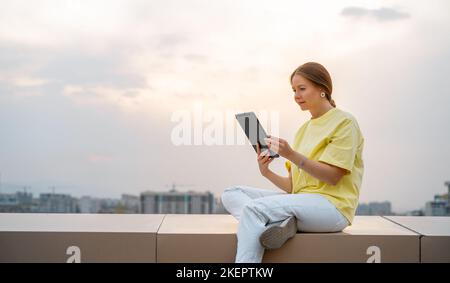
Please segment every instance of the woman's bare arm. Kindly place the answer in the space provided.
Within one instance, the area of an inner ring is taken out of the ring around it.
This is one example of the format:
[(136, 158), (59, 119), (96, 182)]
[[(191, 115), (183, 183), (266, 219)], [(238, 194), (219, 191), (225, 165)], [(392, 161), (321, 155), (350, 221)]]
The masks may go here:
[(336, 185), (341, 179), (348, 171), (339, 167), (322, 162), (317, 161), (308, 159), (307, 157), (292, 149), (289, 144), (286, 140), (274, 137), (270, 137), (265, 139), (266, 143), (268, 144), (269, 148), (273, 150), (293, 163), (299, 168), (303, 170), (307, 173), (316, 178), (322, 181), (331, 185)]
[(264, 176), (265, 177), (269, 180), (275, 185), (279, 188), (283, 190), (287, 193), (291, 193), (292, 189), (291, 179), (291, 175), (289, 172), (289, 177), (283, 177), (269, 170)]
[(293, 150), (288, 159), (292, 162), (307, 173), (316, 178), (331, 185), (336, 185), (341, 179), (348, 171), (339, 167), (322, 162), (308, 159), (307, 157)]

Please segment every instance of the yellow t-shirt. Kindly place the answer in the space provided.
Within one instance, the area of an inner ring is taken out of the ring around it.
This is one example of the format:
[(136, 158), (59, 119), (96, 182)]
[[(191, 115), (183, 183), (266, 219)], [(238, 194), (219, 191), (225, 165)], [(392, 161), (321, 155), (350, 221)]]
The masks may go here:
[(351, 225), (358, 203), (360, 186), (361, 186), (364, 168), (362, 157), (362, 153), (364, 144), (364, 139), (355, 118), (350, 114), (334, 107), (318, 118), (312, 119), (303, 124), (296, 134), (292, 148), (296, 151), (306, 156), (308, 159), (327, 163), (347, 170), (347, 172), (335, 186), (330, 185), (310, 175), (296, 166), (289, 161), (285, 164), (288, 171), (292, 170), (292, 193), (317, 193), (324, 196), (335, 205), (338, 210), (346, 217)]

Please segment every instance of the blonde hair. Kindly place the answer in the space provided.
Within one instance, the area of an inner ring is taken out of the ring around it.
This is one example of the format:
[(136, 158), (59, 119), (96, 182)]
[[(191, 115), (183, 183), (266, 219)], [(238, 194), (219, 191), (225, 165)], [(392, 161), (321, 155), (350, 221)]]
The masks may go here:
[(319, 87), (323, 88), (323, 92), (325, 93), (327, 99), (333, 107), (337, 107), (335, 101), (331, 98), (332, 90), (332, 82), (331, 77), (329, 73), (325, 68), (325, 67), (318, 63), (314, 62), (309, 62), (300, 66), (291, 74), (290, 79), (291, 84), (292, 82), (292, 78), (296, 75), (300, 75), (310, 81), (315, 85)]

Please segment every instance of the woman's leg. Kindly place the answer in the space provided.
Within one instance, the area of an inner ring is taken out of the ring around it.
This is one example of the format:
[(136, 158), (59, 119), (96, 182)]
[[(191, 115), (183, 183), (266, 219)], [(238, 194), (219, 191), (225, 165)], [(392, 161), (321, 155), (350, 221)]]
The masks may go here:
[(291, 216), (296, 216), (298, 230), (302, 232), (335, 232), (340, 231), (346, 227), (348, 223), (344, 216), (335, 208), (335, 206), (324, 197), (318, 194), (286, 194), (265, 197), (253, 200), (247, 203), (244, 207), (238, 229), (238, 245), (237, 249), (236, 262), (261, 262), (264, 254), (264, 250), (259, 241), (259, 237), (267, 228), (266, 224), (271, 224), (282, 221)]
[(238, 186), (233, 186), (225, 189), (221, 196), (221, 200), (223, 205), (226, 210), (238, 220), (239, 220), (243, 209), (246, 204), (251, 200), (274, 195), (286, 194), (285, 192), (266, 189), (255, 188), (253, 187), (240, 185)]

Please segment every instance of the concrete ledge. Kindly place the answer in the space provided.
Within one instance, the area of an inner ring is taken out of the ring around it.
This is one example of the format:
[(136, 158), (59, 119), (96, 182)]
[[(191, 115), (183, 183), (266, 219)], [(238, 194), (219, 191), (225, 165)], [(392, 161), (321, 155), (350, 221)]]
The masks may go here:
[[(236, 235), (238, 223), (231, 215), (179, 215), (137, 214), (131, 215), (109, 214), (0, 214), (0, 262), (194, 262), (234, 262), (237, 243)], [(299, 233), (278, 250), (266, 251), (263, 262), (419, 262), (422, 254), (422, 262), (443, 261), (450, 262), (449, 234), (450, 218), (440, 219), (424, 217), (414, 217), (404, 218), (369, 216), (356, 216), (352, 226), (339, 233)], [(440, 227), (444, 225), (446, 229), (434, 234), (422, 227), (431, 223)], [(412, 227), (414, 223), (423, 223), (418, 226)], [(433, 240), (429, 249), (428, 240)]]
[[(420, 235), (378, 216), (360, 216), (355, 218), (354, 224), (340, 233), (299, 233), (278, 250), (266, 251), (263, 262), (395, 262), (419, 262), (419, 239)], [(158, 242), (157, 262), (234, 262), (237, 240), (236, 242), (237, 221), (230, 215), (210, 215), (206, 216), (192, 215), (167, 215), (157, 235)]]
[(129, 262), (156, 262), (156, 233), (165, 215), (140, 215), (96, 214), (2, 214), (0, 216), (0, 262)]
[(450, 262), (450, 217), (419, 217), (397, 216), (391, 216), (387, 217), (384, 217), (399, 225), (401, 225), (410, 229), (421, 235), (420, 247), (421, 255), (421, 262), (427, 263)]
[(208, 262), (213, 263), (234, 262), (236, 252), (237, 242), (236, 234), (238, 225), (237, 219), (230, 215), (187, 215), (174, 214), (166, 216), (158, 232), (157, 239), (157, 261), (166, 263), (183, 262)]
[(272, 262), (378, 262), (419, 262), (419, 247), (420, 235), (378, 216), (356, 216), (352, 225), (348, 227), (339, 233), (298, 233), (295, 237), (279, 250), (270, 251), (266, 253), (265, 260)]

